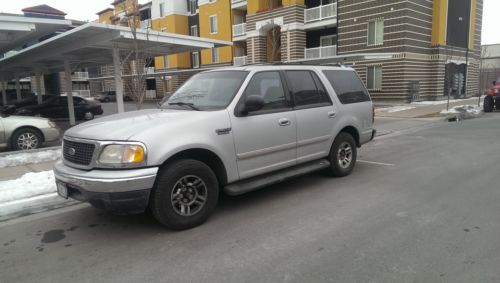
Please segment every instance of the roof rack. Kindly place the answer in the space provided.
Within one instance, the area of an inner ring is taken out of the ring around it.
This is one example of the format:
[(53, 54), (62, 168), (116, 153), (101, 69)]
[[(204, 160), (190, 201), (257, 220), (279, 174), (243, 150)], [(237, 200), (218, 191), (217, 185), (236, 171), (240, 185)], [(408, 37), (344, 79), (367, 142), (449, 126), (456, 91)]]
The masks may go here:
[(238, 67), (257, 66), (274, 66), (272, 65), (279, 66), (307, 66), (327, 66), (342, 67), (346, 67), (346, 65), (337, 62), (335, 63), (328, 63), (314, 64), (306, 62), (265, 62), (261, 63), (252, 63), (241, 65)]

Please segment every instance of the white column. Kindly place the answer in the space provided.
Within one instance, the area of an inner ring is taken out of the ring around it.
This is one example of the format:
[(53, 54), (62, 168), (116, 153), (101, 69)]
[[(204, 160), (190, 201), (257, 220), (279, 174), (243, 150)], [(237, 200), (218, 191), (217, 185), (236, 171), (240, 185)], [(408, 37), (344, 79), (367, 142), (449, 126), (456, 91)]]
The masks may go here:
[(124, 111), (123, 94), (123, 85), (122, 72), (120, 58), (119, 50), (116, 48), (114, 48), (113, 51), (114, 74), (115, 79), (116, 101), (117, 101), (118, 113), (123, 113)]
[(4, 81), (2, 81), (4, 80), (0, 81), (1, 86), (2, 98), (3, 104), (4, 106), (7, 105), (7, 100), (6, 89), (6, 85)]
[(65, 81), (65, 85), (66, 89), (68, 106), (69, 113), (69, 117), (70, 125), (73, 126), (76, 124), (75, 117), (73, 98), (72, 85), (72, 80), (70, 64), (69, 60), (64, 60)]
[(42, 90), (41, 79), (42, 75), (40, 71), (36, 71), (35, 77), (36, 83), (36, 91), (38, 105), (42, 103)]
[(22, 100), (20, 85), (20, 80), (18, 76), (16, 76), (15, 80), (15, 84), (17, 99), (18, 102)]

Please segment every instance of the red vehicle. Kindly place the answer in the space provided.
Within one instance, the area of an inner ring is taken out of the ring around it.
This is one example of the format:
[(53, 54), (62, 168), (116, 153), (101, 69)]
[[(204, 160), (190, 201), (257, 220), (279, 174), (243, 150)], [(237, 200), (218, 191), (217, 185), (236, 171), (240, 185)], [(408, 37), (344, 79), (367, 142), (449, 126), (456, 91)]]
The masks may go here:
[(487, 95), (484, 100), (484, 112), (492, 112), (496, 107), (496, 110), (500, 110), (500, 82), (495, 81), (493, 84), (493, 87), (488, 90)]

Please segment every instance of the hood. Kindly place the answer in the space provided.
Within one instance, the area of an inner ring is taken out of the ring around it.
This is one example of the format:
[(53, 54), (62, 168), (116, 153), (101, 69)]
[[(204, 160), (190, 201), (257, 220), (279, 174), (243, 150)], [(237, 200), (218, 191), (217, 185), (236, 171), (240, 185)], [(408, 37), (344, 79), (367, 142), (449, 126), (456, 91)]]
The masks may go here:
[(212, 112), (204, 111), (192, 111), (165, 109), (146, 109), (144, 110), (134, 111), (111, 115), (93, 120), (74, 127), (66, 131), (65, 135), (70, 137), (96, 140), (119, 141), (143, 141), (148, 138), (142, 137), (140, 135), (154, 135), (155, 132), (162, 132), (166, 130), (181, 127), (189, 127), (189, 124), (195, 123), (206, 120), (210, 116)]

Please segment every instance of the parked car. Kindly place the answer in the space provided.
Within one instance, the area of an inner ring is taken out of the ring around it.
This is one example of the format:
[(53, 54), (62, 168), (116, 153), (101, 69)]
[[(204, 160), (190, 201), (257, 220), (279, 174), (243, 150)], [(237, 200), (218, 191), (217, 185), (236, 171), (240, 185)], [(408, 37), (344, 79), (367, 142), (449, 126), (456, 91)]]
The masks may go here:
[[(116, 92), (114, 91), (105, 91), (95, 97), (95, 99), (101, 102), (112, 102), (116, 101)], [(132, 101), (131, 97), (124, 95), (124, 101)]]
[[(14, 101), (7, 106), (9, 106), (16, 109), (28, 106), (38, 105), (38, 97), (35, 95), (31, 95), (33, 96), (29, 96), (20, 101)], [(42, 103), (54, 98), (56, 96), (52, 95), (42, 95), (41, 98)]]
[(57, 141), (60, 137), (60, 131), (54, 122), (50, 121), (49, 119), (37, 117), (11, 116), (2, 112), (0, 119), (0, 148), (4, 149), (9, 148), (13, 150), (27, 150), (39, 148), (44, 142)]
[(270, 65), (220, 69), (201, 73), (192, 77), (168, 100), (158, 109), (151, 109), (108, 116), (93, 122), (87, 122), (67, 130), (63, 140), (63, 160), (56, 163), (54, 168), (59, 195), (88, 202), (94, 206), (123, 214), (142, 212), (149, 208), (160, 223), (172, 229), (186, 229), (202, 224), (215, 209), (220, 189), (230, 195), (240, 195), (297, 176), (317, 170), (325, 170), (334, 176), (342, 177), (351, 174), (356, 162), (357, 149), (374, 138), (375, 132), (373, 128), (374, 108), (368, 92), (353, 69), (327, 66), (314, 66)]
[[(68, 104), (66, 96), (54, 96), (49, 98), (41, 104), (37, 104), (18, 108), (15, 114), (29, 116), (39, 116), (49, 118), (69, 118), (69, 113)], [(73, 100), (75, 115), (76, 119), (81, 120), (90, 120), (94, 119), (95, 115), (102, 115), (103, 111), (101, 106), (98, 102), (74, 95)]]
[[(16, 94), (15, 90), (9, 90), (7, 91), (6, 92), (7, 104), (5, 105), (3, 105), (3, 100), (0, 96), (0, 106), (5, 106), (12, 105), (20, 102), (18, 101), (17, 100), (17, 92)], [(36, 98), (36, 95), (34, 93), (26, 92), (22, 92), (21, 95), (21, 101), (28, 100), (35, 98)], [(1, 93), (0, 95), (1, 97)]]

